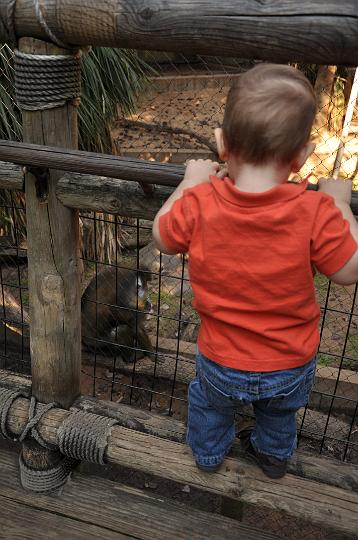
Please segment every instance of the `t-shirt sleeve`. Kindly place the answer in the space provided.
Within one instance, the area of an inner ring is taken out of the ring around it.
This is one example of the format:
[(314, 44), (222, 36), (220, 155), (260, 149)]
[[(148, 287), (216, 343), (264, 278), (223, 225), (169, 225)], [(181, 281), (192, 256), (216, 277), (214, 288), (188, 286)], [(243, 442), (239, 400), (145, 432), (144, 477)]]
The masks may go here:
[(178, 253), (184, 253), (188, 251), (192, 235), (194, 219), (186, 192), (185, 191), (181, 198), (176, 201), (168, 212), (160, 217), (159, 222), (159, 230), (162, 242), (171, 251)]
[(358, 247), (350, 232), (350, 227), (348, 221), (344, 219), (342, 213), (336, 206), (332, 197), (326, 195), (322, 197), (315, 221), (311, 242), (311, 258), (312, 262), (319, 272), (328, 276), (332, 275), (342, 269), (355, 253)]

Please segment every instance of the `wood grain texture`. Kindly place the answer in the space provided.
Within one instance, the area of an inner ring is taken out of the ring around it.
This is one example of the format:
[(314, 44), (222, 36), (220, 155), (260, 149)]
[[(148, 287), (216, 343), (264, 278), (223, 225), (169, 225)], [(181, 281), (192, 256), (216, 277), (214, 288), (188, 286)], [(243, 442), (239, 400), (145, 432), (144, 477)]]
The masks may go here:
[[(1, 525), (5, 524), (5, 531), (15, 531), (20, 535), (15, 538), (37, 539), (76, 539), (99, 538), (108, 539), (136, 538), (143, 540), (166, 540), (170, 539), (183, 540), (222, 540), (273, 540), (277, 537), (268, 532), (216, 515), (212, 515), (177, 504), (162, 496), (158, 497), (147, 492), (125, 486), (119, 483), (75, 472), (72, 476), (71, 481), (63, 490), (60, 499), (45, 495), (35, 496), (19, 489), (16, 474), (16, 456), (7, 449), (0, 453), (0, 519)], [(36, 525), (39, 535), (34, 536)]]
[(52, 169), (97, 175), (150, 184), (156, 184), (170, 186), (177, 186), (183, 178), (185, 168), (181, 165), (165, 164), (135, 159), (68, 149), (54, 133), (54, 138), (58, 143), (58, 147), (54, 146), (55, 142), (43, 146), (39, 144), (22, 143), (0, 140), (0, 159), (20, 165), (44, 166)]
[(24, 191), (24, 174), (21, 166), (10, 163), (4, 162), (0, 162), (0, 189), (11, 189), (15, 190)]
[[(61, 176), (56, 187), (56, 194), (58, 198), (65, 206), (75, 209), (84, 209), (112, 213), (125, 216), (152, 219), (159, 208), (172, 192), (171, 187), (176, 187), (181, 181), (184, 175), (184, 165), (154, 162), (130, 158), (72, 150), (64, 148), (0, 140), (0, 159), (4, 160), (0, 165), (4, 172), (0, 174), (0, 186), (9, 189), (18, 189), (21, 183), (21, 169), (5, 163), (10, 162), (17, 165), (45, 166), (49, 168), (72, 172)], [(152, 194), (145, 194), (139, 186), (129, 185), (124, 181), (139, 182), (146, 184), (157, 184)], [(354, 214), (358, 216), (358, 192), (352, 192), (351, 208)], [(11, 175), (6, 179), (7, 170), (12, 171)]]
[[(79, 225), (78, 212), (64, 207), (56, 198), (56, 188), (59, 178), (59, 172), (52, 171), (48, 183), (48, 196), (46, 202), (37, 197), (35, 177), (28, 173), (25, 180), (29, 271), (30, 331), (30, 343), (32, 363), (32, 391), (36, 398), (43, 402), (57, 402), (66, 408), (70, 405), (80, 392), (81, 342), (79, 249)], [(64, 147), (77, 147), (77, 109), (69, 102), (67, 105), (43, 111), (23, 111), (23, 129), (25, 141), (41, 144), (58, 144)], [(46, 43), (24, 37), (20, 42), (20, 48), (23, 52), (41, 54), (60, 54), (64, 51)]]
[[(273, 480), (268, 478), (254, 465), (241, 458), (227, 458), (218, 472), (212, 475), (199, 471), (196, 467), (189, 447), (184, 444), (140, 432), (120, 426), (114, 426), (109, 437), (106, 455), (108, 462), (155, 475), (195, 487), (225, 497), (285, 512), (290, 515), (328, 528), (343, 534), (355, 534), (358, 527), (358, 493), (288, 474), (282, 480)], [(39, 424), (39, 433), (48, 442), (56, 444), (58, 427), (66, 416), (72, 412), (59, 409), (55, 409), (46, 413)], [(10, 410), (8, 425), (11, 432), (18, 436), (26, 424), (29, 400), (22, 398), (15, 401)]]
[[(86, 521), (68, 518), (53, 512), (46, 511), (42, 508), (34, 508), (18, 502), (9, 497), (3, 496), (0, 492), (0, 509), (1, 529), (0, 538), (11, 540), (61, 540), (65, 539), (78, 540), (113, 540), (115, 539), (122, 540), (134, 537), (117, 532), (113, 532), (105, 528), (90, 524)], [(4, 492), (9, 493), (8, 487)]]
[[(153, 193), (145, 195), (141, 187), (132, 182), (100, 176), (94, 176), (83, 174), (72, 174), (68, 173), (61, 178), (57, 186), (56, 193), (58, 198), (64, 205), (75, 209), (80, 208), (81, 210), (98, 211), (129, 217), (144, 219), (153, 220), (158, 211), (172, 192), (173, 188), (155, 186)], [(138, 178), (142, 177), (139, 171)]]
[[(145, 411), (129, 406), (88, 397), (81, 397), (72, 405), (71, 410), (83, 410), (116, 419), (123, 427), (181, 443), (185, 443), (186, 437), (186, 427), (184, 423), (178, 420), (160, 415), (150, 411)], [(358, 469), (352, 465), (335, 460), (312, 455), (297, 451), (288, 464), (288, 470), (290, 474), (341, 488), (350, 491), (358, 492)], [(229, 456), (238, 457), (245, 462), (245, 454), (240, 448), (239, 442), (235, 440)]]
[[(186, 428), (183, 422), (148, 411), (137, 409), (130, 406), (88, 397), (81, 397), (72, 405), (71, 410), (83, 410), (116, 419), (124, 427), (148, 434), (177, 442), (184, 443), (186, 436)], [(358, 492), (358, 469), (352, 465), (323, 457), (305, 454), (297, 451), (289, 464), (289, 472), (294, 475), (344, 489)], [(9, 428), (16, 434), (20, 434), (27, 417), (28, 403), (26, 399), (19, 399), (14, 405), (13, 414), (10, 418)], [(6, 371), (0, 369), (0, 385), (13, 389), (22, 388), (26, 395), (30, 392), (31, 382), (30, 378), (14, 374), (10, 374)], [(56, 427), (70, 413), (56, 409), (46, 419), (46, 433), (52, 440), (56, 442)], [(240, 451), (239, 445), (235, 442), (230, 455), (244, 458), (244, 454)]]
[[(294, 61), (324, 64), (355, 64), (358, 47), (358, 6), (355, 0), (330, 1), (314, 0), (287, 0), (280, 2), (273, 0), (223, 0), (220, 4), (215, 0), (133, 0), (102, 0), (100, 4), (95, 0), (47, 0), (42, 2), (43, 15), (52, 31), (68, 44), (121, 47), (181, 52), (245, 58), (255, 58), (279, 62)], [(17, 35), (47, 39), (46, 34), (35, 19), (33, 0), (17, 0), (15, 23)], [(3, 28), (0, 43), (8, 38)]]
[[(176, 419), (167, 417), (150, 411), (138, 409), (124, 404), (83, 396), (75, 401), (70, 410), (83, 410), (116, 419), (122, 426), (155, 436), (178, 442), (185, 443), (186, 435), (186, 427), (184, 423)], [(342, 488), (346, 490), (358, 492), (358, 469), (352, 465), (335, 460), (303, 453), (298, 450), (290, 461), (288, 467), (289, 472), (294, 475)], [(0, 369), (0, 385), (8, 388), (21, 390), (25, 395), (29, 395), (31, 390), (31, 378), (6, 371)], [(230, 455), (245, 457), (238, 444), (235, 441)], [(59, 419), (63, 418), (60, 413)]]

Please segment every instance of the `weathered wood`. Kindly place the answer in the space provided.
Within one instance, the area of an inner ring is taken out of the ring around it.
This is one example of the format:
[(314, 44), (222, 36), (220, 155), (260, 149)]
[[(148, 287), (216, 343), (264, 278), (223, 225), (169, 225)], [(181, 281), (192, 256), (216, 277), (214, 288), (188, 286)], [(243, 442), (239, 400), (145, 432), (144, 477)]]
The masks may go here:
[[(120, 426), (114, 426), (108, 440), (106, 455), (108, 462), (120, 465), (192, 486), (218, 495), (284, 512), (295, 517), (347, 534), (355, 534), (358, 527), (358, 493), (350, 492), (348, 497), (346, 490), (302, 478), (289, 474), (279, 481), (267, 478), (257, 467), (240, 458), (227, 458), (218, 472), (214, 476), (197, 470), (190, 450), (186, 445), (139, 432)], [(54, 409), (45, 414), (38, 426), (39, 432), (44, 440), (52, 444), (57, 444), (57, 431), (64, 418), (72, 412), (59, 409)], [(29, 399), (19, 398), (11, 407), (8, 418), (8, 427), (14, 435), (19, 435), (26, 425), (29, 405)]]
[[(80, 520), (68, 518), (56, 513), (55, 510), (51, 512), (46, 511), (42, 508), (29, 507), (28, 504), (22, 504), (16, 501), (11, 497), (4, 497), (0, 492), (0, 508), (1, 530), (1, 537), (5, 539), (28, 540), (61, 540), (65, 538), (73, 540), (114, 540), (114, 538), (120, 540), (125, 540), (133, 537), (118, 532), (114, 533), (104, 528), (89, 524)], [(6, 487), (5, 492), (6, 494), (11, 491)]]
[[(111, 402), (88, 397), (80, 397), (74, 403), (70, 410), (83, 410), (116, 419), (123, 426), (144, 433), (174, 441), (184, 443), (186, 436), (186, 428), (184, 423), (174, 418), (170, 418), (153, 412), (135, 408), (124, 404)], [(289, 472), (294, 475), (342, 488), (358, 492), (358, 471), (354, 466), (334, 460), (306, 454), (298, 451), (289, 463)], [(25, 395), (29, 395), (31, 387), (31, 378), (0, 370), (0, 385), (8, 388), (21, 390)], [(16, 433), (21, 431), (21, 426), (22, 418), (26, 416), (26, 404), (24, 400), (23, 406), (18, 408), (17, 417), (10, 420), (12, 428)], [(235, 442), (230, 455), (244, 457), (244, 453), (240, 449), (239, 444)], [(69, 412), (57, 411), (57, 418), (60, 423)]]
[[(48, 197), (45, 203), (38, 198), (36, 192), (36, 179), (30, 174), (26, 174), (27, 233), (28, 245), (30, 309), (31, 328), (30, 333), (33, 381), (33, 394), (43, 402), (57, 402), (67, 408), (80, 393), (80, 359), (81, 351), (80, 330), (81, 326), (80, 315), (79, 233), (78, 212), (66, 208), (58, 202), (55, 192), (59, 176), (58, 172), (52, 171), (48, 184)], [(77, 122), (76, 107), (70, 103), (65, 106), (43, 111), (23, 111), (23, 122), (24, 140), (40, 144), (59, 144), (65, 147), (77, 147)], [(63, 54), (64, 52), (56, 47), (34, 40), (25, 38), (19, 43), (22, 52), (41, 54)]]
[[(279, 62), (292, 61), (328, 64), (351, 64), (355, 61), (358, 48), (358, 7), (355, 0), (343, 0), (338, 4), (334, 1), (310, 0), (278, 2), (274, 0), (261, 1), (243, 0), (222, 0), (219, 10), (217, 0), (198, 0), (194, 1), (160, 0), (103, 0), (100, 5), (97, 0), (73, 0), (69, 3), (61, 0), (48, 0), (41, 3), (43, 16), (54, 34), (69, 44), (121, 47), (158, 50), (246, 58), (255, 58)], [(44, 30), (37, 21), (32, 0), (17, 0), (15, 22), (17, 35), (48, 39)], [(6, 41), (9, 37), (4, 27), (0, 26), (0, 42)], [(0, 13), (5, 21), (8, 1), (3, 0)]]
[[(43, 165), (54, 168), (74, 172), (65, 174), (60, 178), (56, 188), (56, 194), (60, 202), (69, 208), (103, 212), (145, 219), (153, 219), (160, 207), (172, 192), (171, 186), (177, 186), (183, 178), (184, 172), (184, 166), (107, 155), (69, 151), (65, 149), (53, 148), (47, 150), (36, 145), (27, 145), (5, 141), (0, 141), (0, 158), (13, 160), (17, 163), (25, 163)], [(2, 161), (0, 165), (0, 188), (11, 189), (21, 189), (22, 175), (21, 168)], [(144, 194), (140, 187), (126, 181), (156, 184), (153, 194)], [(351, 208), (354, 214), (358, 216), (358, 192), (352, 191), (352, 197)], [(13, 177), (7, 177), (7, 170), (13, 170)], [(102, 176), (93, 176), (98, 173)]]
[(0, 370), (0, 382), (1, 386), (15, 390), (18, 390), (23, 393), (27, 396), (31, 394), (31, 388), (32, 382), (30, 376), (22, 375), (5, 370)]
[[(101, 211), (106, 213), (117, 214), (122, 216), (152, 220), (158, 211), (172, 192), (172, 188), (155, 186), (154, 192), (148, 195), (144, 194), (142, 189), (137, 184), (123, 180), (99, 176), (93, 176), (82, 174), (72, 174), (68, 173), (61, 178), (57, 186), (56, 193), (58, 198), (65, 206), (85, 210)], [(141, 178), (139, 172), (137, 178)]]
[[(79, 222), (78, 211), (66, 208), (57, 199), (55, 189), (60, 175), (59, 171), (51, 171), (45, 184), (40, 187), (44, 190), (44, 198), (38, 196), (39, 180), (28, 172), (25, 177), (28, 255), (29, 266), (28, 270), (29, 302), (31, 324), (30, 329), (30, 340), (32, 383), (32, 394), (43, 403), (56, 402), (67, 408), (80, 393), (81, 351), (80, 275), (79, 264)], [(77, 147), (77, 112), (74, 104), (69, 103), (64, 106), (42, 111), (22, 111), (24, 141), (40, 144), (59, 144), (65, 147)], [(26, 465), (35, 470), (45, 470), (56, 465), (61, 458), (59, 451), (47, 451), (34, 440), (24, 441), (22, 455)], [(32, 54), (70, 54), (54, 46), (28, 37), (19, 41), (19, 48), (22, 52)]]
[(0, 189), (11, 189), (15, 190), (24, 191), (24, 174), (21, 166), (10, 163), (4, 162), (0, 162)]
[(179, 165), (167, 164), (122, 157), (111, 155), (72, 150), (65, 148), (60, 139), (56, 139), (60, 147), (55, 147), (50, 144), (43, 146), (36, 144), (31, 144), (0, 140), (0, 159), (20, 165), (41, 166), (64, 171), (99, 175), (149, 184), (157, 184), (169, 186), (177, 186), (183, 178), (184, 167)]
[[(162, 496), (158, 496), (108, 480), (76, 472), (72, 476), (71, 481), (62, 492), (60, 499), (44, 495), (34, 497), (30, 494), (19, 489), (16, 472), (17, 456), (9, 450), (3, 449), (0, 453), (0, 519), (3, 534), (5, 522), (5, 531), (17, 531), (20, 535), (15, 538), (37, 539), (42, 538), (77, 539), (98, 538), (111, 539), (134, 538), (145, 540), (157, 539), (162, 540), (172, 539), (181, 540), (219, 540), (223, 538), (227, 540), (274, 540), (275, 536), (269, 532), (224, 518), (217, 514), (213, 515), (178, 504)], [(37, 526), (38, 536), (32, 536), (35, 531), (33, 525)], [(53, 529), (58, 519), (59, 531)], [(37, 514), (41, 511), (42, 516), (38, 522)], [(15, 517), (14, 508), (18, 509), (18, 515)], [(34, 525), (29, 520), (32, 514)], [(101, 530), (104, 536), (97, 536)], [(63, 522), (67, 527), (62, 530)], [(15, 518), (12, 522), (8, 518)]]
[[(71, 410), (83, 410), (116, 419), (124, 427), (173, 441), (184, 443), (186, 439), (186, 427), (184, 423), (176, 419), (167, 417), (148, 411), (140, 410), (130, 406), (88, 397), (80, 397), (73, 405)], [(288, 469), (290, 474), (341, 488), (358, 492), (358, 472), (355, 467), (338, 461), (320, 457), (298, 451), (289, 462)], [(240, 449), (239, 442), (235, 440), (229, 456), (238, 457), (245, 460), (245, 453)]]

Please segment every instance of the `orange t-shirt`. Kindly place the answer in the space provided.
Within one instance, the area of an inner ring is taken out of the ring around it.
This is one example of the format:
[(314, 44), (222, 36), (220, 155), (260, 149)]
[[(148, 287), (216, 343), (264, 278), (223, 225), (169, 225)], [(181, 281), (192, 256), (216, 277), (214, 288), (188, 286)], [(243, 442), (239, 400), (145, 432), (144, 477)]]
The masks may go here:
[(319, 343), (318, 323), (321, 311), (315, 299), (314, 268), (328, 276), (341, 269), (355, 253), (357, 244), (351, 235), (348, 223), (329, 195), (306, 190), (307, 181), (300, 184), (285, 183), (259, 194), (240, 192), (229, 178), (221, 179), (212, 176), (210, 182), (185, 190), (181, 198), (174, 203), (170, 211), (160, 218), (159, 225), (162, 242), (171, 251), (189, 253), (189, 274), (194, 294), (193, 306), (200, 315), (201, 323), (198, 341), (199, 350), (211, 360), (228, 367), (242, 370), (266, 372), (297, 367), (307, 362), (316, 354)]

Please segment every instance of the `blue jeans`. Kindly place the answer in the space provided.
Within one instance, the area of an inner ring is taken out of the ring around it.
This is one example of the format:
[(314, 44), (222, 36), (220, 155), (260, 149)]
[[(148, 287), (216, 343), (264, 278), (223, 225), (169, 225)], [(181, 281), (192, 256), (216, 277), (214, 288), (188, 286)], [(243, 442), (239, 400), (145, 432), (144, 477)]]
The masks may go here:
[(229, 450), (235, 437), (234, 417), (243, 405), (252, 403), (256, 418), (256, 425), (251, 435), (251, 443), (256, 451), (282, 460), (290, 458), (297, 444), (296, 421), (295, 417), (297, 410), (307, 404), (313, 384), (316, 364), (316, 358), (302, 366), (292, 369), (269, 372), (250, 372), (226, 368), (197, 353), (197, 374), (189, 386), (189, 400), (187, 441), (193, 452), (196, 461), (202, 466), (213, 466), (221, 463)]

